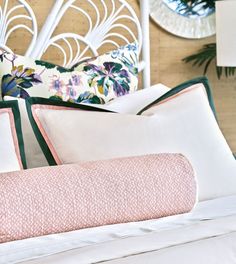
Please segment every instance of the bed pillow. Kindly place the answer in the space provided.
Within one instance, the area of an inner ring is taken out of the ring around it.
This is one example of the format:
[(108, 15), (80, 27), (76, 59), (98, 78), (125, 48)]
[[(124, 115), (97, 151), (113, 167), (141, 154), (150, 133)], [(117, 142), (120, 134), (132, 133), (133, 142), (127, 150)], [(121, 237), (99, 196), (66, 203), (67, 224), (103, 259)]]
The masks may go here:
[(24, 143), (23, 145), (21, 126), (19, 113), (18, 106), (16, 100), (11, 102), (0, 102), (0, 172), (7, 172), (20, 170), (26, 168), (24, 150)]
[(171, 89), (161, 96), (156, 98), (156, 100), (154, 100), (148, 104), (141, 110), (137, 113), (139, 115), (146, 110), (157, 104), (162, 101), (162, 102), (167, 100), (172, 97), (181, 93), (189, 90), (190, 87), (195, 85), (197, 84), (201, 84), (204, 88), (204, 92), (206, 93), (208, 101), (213, 113), (215, 116), (216, 118), (216, 111), (212, 93), (209, 82), (207, 77), (203, 76), (202, 76), (187, 81), (182, 83)]
[[(128, 95), (116, 98), (109, 103), (104, 105), (92, 104), (84, 104), (87, 105), (84, 109), (83, 105), (80, 109), (80, 104), (76, 105), (79, 109), (106, 111), (113, 111), (121, 113), (126, 113), (135, 114), (139, 112), (143, 108), (154, 100), (170, 90), (170, 89), (165, 86), (161, 84), (158, 84), (153, 86), (133, 93)], [(3, 99), (7, 101), (12, 100), (17, 100), (18, 102), (21, 115), (22, 128), (25, 147), (26, 160), (28, 168), (32, 168), (48, 166), (48, 163), (43, 152), (35, 136), (30, 123), (25, 105), (25, 100), (21, 98), (18, 98), (6, 96)], [(70, 103), (68, 106), (75, 107)]]
[(1, 174), (0, 189), (1, 194), (0, 199), (0, 243), (31, 237), (63, 232), (104, 225), (153, 219), (171, 215), (189, 212), (194, 206), (197, 200), (196, 184), (194, 172), (191, 165), (185, 157), (179, 154), (159, 154), (102, 161), (86, 162), (78, 164), (27, 170), (19, 173), (9, 173)]
[[(186, 88), (153, 108), (144, 112), (142, 116), (84, 111), (78, 111), (45, 99), (32, 98), (27, 100), (27, 105), (30, 118), (35, 133), (47, 158), (50, 165), (73, 163), (83, 160), (95, 160), (167, 152), (182, 153), (189, 159), (197, 173), (199, 185), (199, 200), (204, 200), (227, 195), (236, 194), (236, 162), (226, 141), (219, 128), (208, 101), (205, 88), (201, 82)], [(151, 111), (156, 111), (155, 115)]]
[(111, 101), (103, 105), (95, 104), (91, 105), (98, 108), (118, 113), (134, 114), (138, 114), (142, 109), (151, 104), (158, 98), (162, 97), (165, 94), (170, 91), (170, 88), (160, 83), (150, 87), (136, 91), (136, 92), (129, 94), (125, 95), (127, 96), (118, 97)]
[(27, 168), (32, 168), (48, 166), (48, 163), (42, 150), (36, 138), (29, 120), (25, 104), (25, 100), (21, 98), (9, 97), (7, 96), (3, 99), (7, 102), (11, 102), (15, 100), (17, 100), (20, 113), (21, 124), (22, 126), (23, 137), (25, 149), (25, 153)]
[[(25, 148), (26, 160), (27, 168), (34, 168), (48, 166), (49, 164), (42, 149), (42, 148), (38, 142), (33, 131), (33, 129), (29, 120), (29, 119), (26, 107), (25, 100), (21, 98), (16, 98), (7, 96), (3, 99), (8, 101), (17, 100), (18, 102), (19, 107), (21, 115), (21, 119), (23, 135), (24, 142)], [(109, 110), (104, 110), (91, 105), (86, 105), (76, 104), (68, 102), (63, 102), (55, 100), (49, 100), (41, 98), (40, 97), (40, 101), (52, 102), (57, 104), (58, 105), (63, 105), (63, 107), (66, 107), (81, 110), (93, 111), (110, 112)]]
[(5, 51), (1, 53), (0, 68), (0, 77), (2, 81), (1, 85), (2, 97), (9, 96), (24, 98), (31, 96), (35, 96), (48, 98), (52, 97), (59, 100), (75, 102), (76, 103), (85, 102), (103, 104), (117, 97), (136, 91), (138, 84), (138, 48), (136, 43), (133, 43), (119, 48), (119, 49), (91, 59), (81, 62), (75, 67), (68, 69), (43, 61), (33, 59), (9, 53)]
[[(70, 156), (60, 161), (59, 157), (57, 163), (51, 154), (54, 150), (50, 151), (46, 142), (49, 141), (45, 132), (43, 137), (42, 134), (38, 128), (40, 127), (43, 133), (43, 128), (39, 122), (35, 123), (37, 119), (36, 113), (32, 112), (32, 106), (35, 110), (36, 107), (62, 110), (71, 109), (78, 110), (99, 111), (100, 108), (103, 111), (130, 114), (137, 114), (139, 115), (147, 109), (158, 103), (160, 101), (164, 101), (171, 97), (190, 89), (193, 85), (197, 84), (201, 84), (205, 88), (205, 92), (208, 98), (210, 106), (215, 115), (215, 109), (211, 92), (208, 81), (206, 77), (199, 77), (186, 82), (181, 84), (170, 90), (170, 89), (162, 84), (158, 84), (149, 88), (138, 91), (132, 94), (117, 98), (110, 102), (104, 105), (99, 105), (95, 104), (91, 105), (81, 104), (76, 105), (62, 102), (56, 102), (51, 100), (47, 100), (39, 98), (33, 98), (28, 100), (28, 109), (29, 115), (31, 119), (32, 126), (40, 143), (41, 147), (44, 151), (47, 160), (50, 160), (49, 164), (51, 165), (75, 162), (79, 160), (75, 154), (74, 160), (70, 162)], [(72, 126), (76, 126), (77, 125), (71, 123), (73, 132), (76, 129)], [(20, 106), (24, 105), (24, 100), (18, 99), (21, 100)], [(9, 100), (11, 97), (4, 97), (4, 100)], [(94, 116), (91, 113), (92, 123), (93, 123)], [(28, 117), (23, 118), (29, 123), (28, 122)], [(87, 106), (83, 109), (83, 105)], [(110, 152), (108, 150), (108, 158)], [(25, 116), (25, 110), (24, 113), (22, 116)], [(22, 123), (26, 122), (23, 119)], [(71, 119), (73, 123), (73, 116)]]

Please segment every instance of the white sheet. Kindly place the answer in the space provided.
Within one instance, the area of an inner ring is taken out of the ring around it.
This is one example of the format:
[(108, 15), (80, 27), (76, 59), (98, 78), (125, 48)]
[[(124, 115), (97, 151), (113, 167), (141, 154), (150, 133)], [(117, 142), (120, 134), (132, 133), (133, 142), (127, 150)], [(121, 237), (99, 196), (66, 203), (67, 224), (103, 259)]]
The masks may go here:
[[(191, 213), (187, 214), (163, 218), (162, 219), (133, 223), (114, 225), (81, 230), (62, 234), (41, 237), (7, 243), (0, 245), (0, 263), (58, 263), (74, 263), (95, 263), (103, 261), (107, 261), (107, 263), (148, 263), (144, 259), (148, 257), (148, 262), (153, 263), (162, 258), (164, 262), (158, 263), (166, 263), (174, 259), (177, 264), (178, 260), (174, 258), (175, 254), (182, 256), (181, 252), (187, 252), (187, 247), (196, 248), (197, 256), (199, 255), (199, 249), (207, 258), (209, 245), (220, 243), (221, 249), (219, 252), (213, 251), (214, 255), (220, 260), (217, 253), (230, 251), (227, 255), (235, 261), (233, 262), (218, 262), (221, 263), (236, 263), (236, 196), (232, 196), (199, 203)], [(192, 252), (189, 256), (188, 264), (194, 253)], [(199, 247), (199, 243), (204, 245)], [(211, 240), (216, 241), (211, 243)]]

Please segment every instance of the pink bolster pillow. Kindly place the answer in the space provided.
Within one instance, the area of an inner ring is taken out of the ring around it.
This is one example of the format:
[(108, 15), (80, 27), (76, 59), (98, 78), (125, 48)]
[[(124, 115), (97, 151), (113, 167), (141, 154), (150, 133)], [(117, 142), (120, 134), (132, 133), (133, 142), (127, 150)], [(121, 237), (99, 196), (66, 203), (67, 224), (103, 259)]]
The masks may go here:
[(194, 207), (196, 200), (196, 184), (195, 177), (192, 167), (186, 158), (179, 154), (156, 154), (137, 157), (122, 158), (102, 161), (84, 162), (77, 164), (43, 168), (0, 174), (0, 243), (37, 236), (69, 231), (96, 226), (158, 218), (171, 215), (188, 212)]

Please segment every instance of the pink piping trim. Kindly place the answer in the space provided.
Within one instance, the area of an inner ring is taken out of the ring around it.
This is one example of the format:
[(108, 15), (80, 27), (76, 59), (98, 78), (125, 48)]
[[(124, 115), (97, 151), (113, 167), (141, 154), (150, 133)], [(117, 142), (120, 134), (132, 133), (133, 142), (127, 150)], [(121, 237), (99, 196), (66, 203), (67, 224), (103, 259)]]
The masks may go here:
[(0, 114), (7, 113), (9, 115), (10, 125), (12, 136), (13, 139), (15, 152), (16, 154), (20, 169), (23, 170), (23, 166), (21, 158), (19, 146), (19, 142), (18, 139), (15, 125), (14, 116), (11, 108), (3, 108), (5, 109), (0, 109)]
[(207, 97), (207, 95), (206, 91), (203, 85), (201, 84), (196, 84), (192, 86), (191, 86), (188, 88), (170, 97), (169, 97), (166, 99), (152, 106), (153, 107), (158, 106), (156, 105), (160, 105), (177, 97), (181, 96), (183, 94), (191, 92), (193, 90), (198, 89), (196, 88), (201, 88), (204, 92)]

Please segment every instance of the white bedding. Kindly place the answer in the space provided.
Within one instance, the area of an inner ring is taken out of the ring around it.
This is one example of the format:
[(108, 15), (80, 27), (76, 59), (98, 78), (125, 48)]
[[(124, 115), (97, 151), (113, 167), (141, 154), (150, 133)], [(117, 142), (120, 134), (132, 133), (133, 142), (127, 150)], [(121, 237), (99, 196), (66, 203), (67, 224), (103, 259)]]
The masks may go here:
[(199, 203), (191, 213), (154, 220), (148, 221), (107, 226), (81, 230), (62, 234), (47, 236), (0, 244), (0, 263), (39, 263), (58, 264), (62, 263), (71, 264), (95, 263), (102, 262), (115, 264), (118, 263), (182, 263), (180, 264), (189, 263), (220, 263), (218, 264), (236, 263), (236, 196), (232, 196)]

